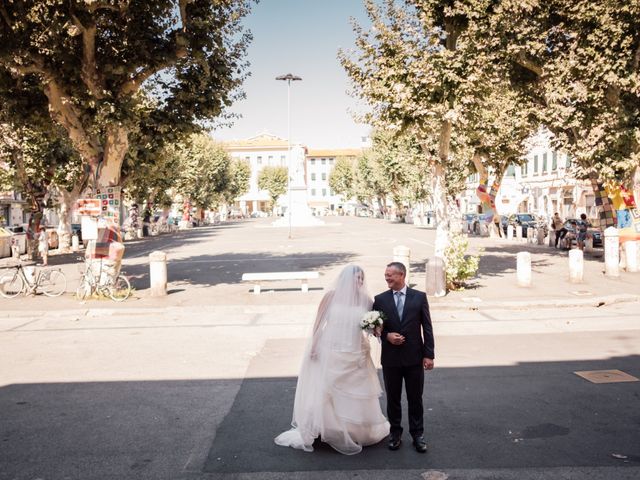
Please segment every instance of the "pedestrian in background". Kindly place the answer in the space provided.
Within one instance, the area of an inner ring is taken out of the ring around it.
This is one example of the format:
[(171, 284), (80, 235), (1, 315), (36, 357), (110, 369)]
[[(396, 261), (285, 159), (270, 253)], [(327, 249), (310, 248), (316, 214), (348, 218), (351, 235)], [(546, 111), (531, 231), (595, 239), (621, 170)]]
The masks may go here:
[[(557, 248), (559, 240), (565, 236), (567, 232), (567, 230), (563, 228), (563, 221), (557, 211), (552, 218), (552, 227), (555, 232), (555, 248)], [(564, 233), (562, 234), (563, 229)]]
[(39, 226), (38, 243), (38, 247), (39, 253), (42, 259), (42, 263), (45, 267), (48, 265), (48, 249), (49, 251), (48, 237), (45, 226)]

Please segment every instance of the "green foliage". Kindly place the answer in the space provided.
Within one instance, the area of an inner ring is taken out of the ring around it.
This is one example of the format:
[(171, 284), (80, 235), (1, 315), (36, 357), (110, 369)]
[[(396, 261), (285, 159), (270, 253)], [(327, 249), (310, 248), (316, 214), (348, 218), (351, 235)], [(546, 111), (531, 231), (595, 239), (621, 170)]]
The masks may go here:
[[(44, 119), (50, 115), (63, 129), (78, 155), (101, 184), (118, 184), (123, 158), (133, 150), (133, 163), (140, 159), (136, 151), (150, 142), (175, 142), (222, 115), (225, 108), (242, 95), (237, 89), (246, 75), (244, 57), (251, 36), (242, 30), (241, 20), (248, 13), (251, 0), (157, 0), (153, 2), (31, 0), (16, 2), (3, 2), (0, 26), (0, 107), (11, 115), (17, 123), (25, 123), (25, 117)], [(31, 98), (27, 108), (15, 108), (16, 99)]]
[(286, 167), (276, 166), (266, 166), (259, 172), (257, 181), (259, 189), (267, 190), (271, 199), (272, 205), (275, 205), (275, 203), (280, 196), (287, 192), (288, 180), (288, 170)]
[(355, 196), (356, 189), (355, 182), (356, 173), (355, 170), (355, 160), (348, 158), (338, 158), (335, 163), (334, 167), (329, 177), (329, 185), (332, 190), (343, 197), (345, 199), (349, 199)]
[(236, 202), (237, 198), (248, 192), (250, 185), (251, 169), (250, 165), (247, 161), (239, 159), (233, 159), (230, 166), (229, 177), (229, 182), (224, 190), (223, 195), (227, 203), (231, 203)]
[(182, 144), (169, 148), (168, 155), (175, 155), (178, 163), (176, 174), (176, 191), (184, 197), (189, 199), (193, 205), (204, 209), (211, 208), (218, 203), (230, 182), (231, 166), (231, 157), (223, 147), (215, 142), (207, 134), (198, 134), (190, 137), (188, 141)]
[(468, 245), (468, 240), (466, 235), (458, 234), (452, 234), (445, 250), (446, 283), (449, 290), (454, 290), (463, 289), (466, 281), (476, 275), (479, 265), (480, 255), (467, 255)]

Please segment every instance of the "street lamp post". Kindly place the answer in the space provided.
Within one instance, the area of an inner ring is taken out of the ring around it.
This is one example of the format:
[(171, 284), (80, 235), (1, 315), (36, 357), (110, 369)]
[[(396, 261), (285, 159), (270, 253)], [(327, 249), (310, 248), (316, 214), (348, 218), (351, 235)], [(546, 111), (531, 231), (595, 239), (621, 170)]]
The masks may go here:
[(287, 81), (287, 148), (288, 154), (287, 158), (288, 176), (287, 188), (288, 194), (288, 215), (289, 239), (292, 239), (292, 208), (291, 185), (291, 144), (290, 140), (291, 136), (290, 133), (290, 86), (292, 81), (301, 81), (302, 78), (289, 73), (287, 74), (276, 77), (276, 80)]

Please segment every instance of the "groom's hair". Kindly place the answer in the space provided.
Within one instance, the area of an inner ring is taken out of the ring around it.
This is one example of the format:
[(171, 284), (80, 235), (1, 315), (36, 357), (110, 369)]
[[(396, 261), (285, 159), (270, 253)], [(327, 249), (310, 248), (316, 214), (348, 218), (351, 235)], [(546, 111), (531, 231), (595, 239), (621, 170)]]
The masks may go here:
[(400, 262), (392, 262), (388, 264), (387, 267), (392, 267), (396, 269), (401, 272), (405, 277), (406, 275), (406, 268), (404, 264)]

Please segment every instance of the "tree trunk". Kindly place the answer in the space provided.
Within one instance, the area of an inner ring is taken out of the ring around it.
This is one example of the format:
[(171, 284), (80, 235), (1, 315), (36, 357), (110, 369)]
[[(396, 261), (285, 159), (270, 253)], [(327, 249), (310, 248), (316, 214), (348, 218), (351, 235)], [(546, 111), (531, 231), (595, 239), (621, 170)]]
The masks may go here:
[(436, 236), (434, 250), (434, 255), (445, 258), (445, 250), (448, 244), (449, 237), (448, 201), (445, 180), (445, 171), (440, 163), (434, 162), (432, 169), (432, 180), (433, 202), (437, 226), (436, 227)]
[(119, 124), (111, 124), (107, 129), (107, 134), (104, 151), (103, 161), (97, 176), (97, 185), (105, 187), (108, 186), (116, 186), (119, 184), (122, 164), (129, 147), (128, 136), (128, 130), (123, 126)]

